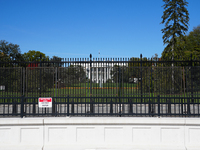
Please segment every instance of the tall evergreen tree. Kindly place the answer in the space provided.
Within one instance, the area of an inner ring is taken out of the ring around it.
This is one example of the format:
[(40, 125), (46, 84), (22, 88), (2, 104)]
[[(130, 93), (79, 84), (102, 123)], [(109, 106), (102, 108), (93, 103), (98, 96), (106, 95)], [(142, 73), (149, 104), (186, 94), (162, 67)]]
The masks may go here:
[(165, 24), (165, 28), (161, 30), (164, 35), (163, 36), (163, 43), (168, 45), (167, 46), (167, 47), (171, 47), (171, 58), (173, 61), (174, 57), (174, 48), (176, 44), (176, 37), (178, 37), (183, 38), (185, 34), (188, 30), (189, 14), (187, 8), (186, 10), (186, 6), (188, 6), (188, 2), (185, 1), (187, 0), (164, 0), (162, 1), (166, 4), (163, 5), (164, 9), (163, 15), (162, 18), (162, 24)]

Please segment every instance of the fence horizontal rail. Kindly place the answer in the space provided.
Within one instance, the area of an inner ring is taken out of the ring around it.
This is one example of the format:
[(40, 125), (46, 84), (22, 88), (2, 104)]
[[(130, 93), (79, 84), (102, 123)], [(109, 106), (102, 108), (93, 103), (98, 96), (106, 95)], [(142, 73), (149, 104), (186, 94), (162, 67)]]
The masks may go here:
[[(106, 101), (107, 97), (104, 97), (102, 101), (98, 103), (98, 99), (102, 99), (102, 97), (96, 97), (97, 101), (86, 101), (79, 102), (75, 100), (80, 98), (68, 97), (53, 97), (53, 102), (51, 108), (39, 108), (38, 103), (38, 97), (27, 97), (21, 96), (23, 97), (17, 97), (16, 100), (11, 97), (7, 98), (13, 100), (9, 102), (1, 101), (6, 97), (0, 99), (0, 117), (7, 117), (14, 116), (18, 117), (39, 116), (94, 116), (159, 116), (163, 117), (167, 116), (176, 117), (176, 116), (183, 117), (199, 117), (200, 115), (199, 113), (200, 109), (200, 103), (194, 103), (190, 100), (185, 102), (183, 99), (189, 99), (192, 97), (180, 97), (180, 102), (163, 101), (161, 100), (167, 97), (155, 97), (151, 100), (148, 100), (153, 97), (146, 97), (144, 101), (143, 100), (139, 101), (135, 100), (133, 101), (123, 102), (123, 98), (119, 99), (120, 98), (113, 98), (109, 101)], [(85, 97), (82, 99), (88, 99), (91, 97)], [(134, 98), (129, 98), (132, 99)]]

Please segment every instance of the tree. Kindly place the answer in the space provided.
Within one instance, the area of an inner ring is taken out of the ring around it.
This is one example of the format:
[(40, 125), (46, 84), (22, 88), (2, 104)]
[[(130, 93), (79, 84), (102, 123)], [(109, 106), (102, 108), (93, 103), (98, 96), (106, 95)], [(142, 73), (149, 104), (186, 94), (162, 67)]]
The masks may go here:
[(200, 58), (200, 25), (196, 27), (194, 27), (193, 31), (191, 31), (187, 37), (185, 45), (185, 56), (186, 58), (190, 56), (192, 53), (193, 58), (194, 57)]
[[(70, 65), (69, 67), (59, 68), (59, 82), (63, 84), (63, 85), (70, 86), (76, 86), (73, 84), (81, 83), (85, 82), (86, 78), (86, 74), (84, 69), (83, 66), (79, 65)], [(61, 87), (60, 85), (59, 87)]]
[(65, 64), (61, 61), (64, 60), (62, 58), (57, 56), (53, 56), (50, 60), (51, 65), (49, 66), (59, 67), (61, 67)]
[[(4, 85), (6, 91), (11, 91), (16, 92), (21, 91), (21, 88), (17, 85), (20, 85), (21, 81), (21, 78), (19, 78), (21, 75), (21, 69), (17, 68), (14, 69), (9, 67), (18, 66), (19, 66), (19, 64), (15, 62), (19, 62), (23, 60), (19, 46), (19, 45), (11, 43), (6, 42), (8, 41), (2, 40), (0, 42), (0, 60), (2, 63), (1, 62), (0, 75), (0, 85)], [(10, 63), (7, 63), (8, 62)]]
[(163, 12), (162, 21), (161, 23), (164, 24), (165, 22), (165, 28), (161, 30), (164, 35), (163, 36), (163, 43), (168, 45), (166, 46), (171, 48), (171, 50), (170, 51), (172, 60), (174, 60), (174, 48), (176, 44), (177, 40), (175, 39), (178, 37), (183, 38), (185, 34), (188, 30), (189, 15), (188, 11), (185, 6), (188, 6), (188, 2), (185, 1), (187, 0), (164, 0), (162, 1), (166, 4), (163, 5), (165, 11)]
[(27, 51), (29, 52), (23, 54), (23, 56), (26, 60), (31, 61), (41, 61), (39, 60), (44, 61), (48, 60), (49, 57), (47, 56), (43, 53), (39, 51), (31, 50)]
[(141, 59), (137, 58), (132, 57), (129, 61), (128, 66), (128, 71), (129, 77), (133, 82), (134, 80), (134, 78), (140, 78), (140, 67), (139, 69), (140, 65), (140, 60)]
[[(194, 59), (195, 58), (200, 58), (200, 25), (196, 27), (189, 33), (190, 34), (184, 36), (184, 38), (178, 37), (176, 37), (176, 44), (174, 48), (174, 58), (179, 60), (181, 59), (186, 60), (191, 58), (191, 53)], [(170, 58), (171, 56), (171, 47), (167, 45), (162, 53), (162, 60), (165, 60)], [(182, 65), (184, 66), (189, 65), (186, 63)]]
[(129, 80), (128, 76), (127, 75), (127, 67), (125, 66), (114, 65), (110, 73), (111, 77), (112, 77), (112, 81), (115, 83), (119, 83), (122, 84), (122, 82), (128, 82)]
[(133, 80), (135, 78), (139, 79), (137, 80), (144, 78), (144, 75), (147, 69), (148, 68), (152, 66), (152, 65), (151, 61), (147, 61), (149, 60), (145, 57), (143, 58), (136, 58), (132, 57), (129, 61), (128, 66), (128, 75), (129, 79)]
[(21, 78), (22, 74), (21, 68), (5, 67), (0, 67), (0, 85), (4, 85), (5, 87), (5, 91), (10, 92), (22, 92), (22, 90), (21, 86), (20, 86), (22, 82)]
[(26, 92), (30, 92), (30, 95), (33, 92), (39, 94), (45, 94), (45, 92), (49, 92), (53, 87), (54, 77), (54, 70), (53, 68), (43, 67), (45, 68), (37, 67), (33, 69), (28, 67), (27, 66), (26, 73)]
[(176, 40), (176, 45), (173, 46), (173, 54), (172, 51), (171, 45), (167, 45), (162, 53), (162, 57), (161, 55), (162, 60), (168, 60), (173, 59), (171, 60), (177, 59), (175, 60), (180, 60), (185, 58), (184, 54), (185, 52), (185, 48), (186, 48), (185, 46), (187, 38), (188, 37), (184, 36), (184, 39), (179, 37), (176, 37), (175, 42)]
[(19, 46), (19, 45), (11, 43), (6, 42), (8, 41), (2, 40), (0, 42), (0, 58), (3, 58), (5, 60), (10, 60), (21, 61), (23, 58), (21, 54), (21, 52)]
[[(170, 48), (172, 49), (168, 51), (171, 53), (171, 58), (173, 62), (174, 58), (174, 48), (176, 47), (177, 41), (177, 37), (182, 39), (188, 30), (189, 14), (187, 9), (186, 8), (187, 4), (188, 6), (188, 2), (186, 2), (186, 0), (164, 0), (162, 1), (166, 4), (163, 5), (165, 11), (163, 12), (162, 21), (161, 23), (164, 24), (165, 22), (165, 28), (161, 30), (164, 34), (162, 38), (163, 38), (163, 43), (166, 44), (167, 44), (168, 49)], [(175, 88), (174, 83), (175, 85), (174, 70), (174, 65), (172, 61), (172, 88), (171, 90), (173, 94), (175, 90)]]

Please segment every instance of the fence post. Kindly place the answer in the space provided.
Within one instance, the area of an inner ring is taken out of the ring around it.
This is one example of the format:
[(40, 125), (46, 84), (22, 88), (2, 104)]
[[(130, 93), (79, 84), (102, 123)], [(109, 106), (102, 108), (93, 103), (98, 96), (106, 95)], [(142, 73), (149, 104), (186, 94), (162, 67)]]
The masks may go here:
[(112, 99), (111, 97), (110, 106), (110, 112), (112, 115), (113, 111), (113, 106)]
[(131, 113), (133, 113), (133, 109), (132, 106), (133, 108), (132, 100), (130, 99), (128, 100), (129, 104), (129, 113), (133, 114)]
[[(192, 60), (193, 62), (192, 58), (192, 54), (191, 53), (191, 58), (190, 62), (191, 72), (190, 70), (191, 74), (191, 93), (192, 103), (194, 101), (193, 96), (193, 75), (194, 77), (193, 70), (193, 65)], [(190, 115), (190, 100), (188, 97), (187, 102), (187, 114)]]
[[(153, 70), (152, 69), (152, 65), (151, 67), (151, 79), (150, 77), (151, 81), (150, 80), (151, 83), (150, 88), (150, 92), (149, 105), (149, 117), (151, 113), (151, 101), (152, 95), (153, 91), (152, 93), (153, 89), (152, 78), (152, 74)], [(152, 57), (151, 60), (151, 64), (153, 64), (152, 61)]]
[(158, 102), (158, 117), (160, 117), (160, 95), (158, 95), (158, 100), (157, 98)]
[(42, 83), (41, 75), (41, 71), (42, 67), (41, 69), (42, 65), (42, 61), (41, 63), (42, 55), (40, 53), (40, 84), (39, 97), (41, 97), (41, 83), (42, 85), (41, 81)]
[[(153, 101), (149, 100), (149, 116), (155, 116), (153, 115), (155, 112), (155, 103), (154, 105)], [(152, 98), (152, 97), (151, 96), (151, 98)], [(154, 99), (154, 101), (155, 101), (155, 100)]]
[(169, 99), (167, 100), (168, 104), (168, 113), (171, 114), (171, 99)]
[(90, 54), (90, 113), (93, 113), (94, 109), (93, 111), (93, 105), (92, 92), (92, 54)]
[(69, 94), (67, 97), (67, 116), (69, 116)]
[(141, 103), (143, 99), (143, 95), (142, 84), (142, 54), (140, 54), (140, 77), (141, 91)]
[(183, 117), (183, 98), (181, 98), (181, 113)]
[(15, 114), (17, 113), (17, 107), (16, 100), (14, 100), (12, 101), (13, 105), (13, 112), (12, 110), (13, 114)]
[[(74, 113), (74, 100), (72, 100), (71, 107), (71, 113)], [(68, 99), (69, 99), (69, 98), (68, 97)]]
[(193, 81), (194, 77), (193, 68), (193, 64), (192, 53), (191, 55), (191, 91), (192, 103), (194, 103), (193, 92)]
[(35, 102), (36, 104), (35, 99), (34, 97), (33, 102), (33, 114), (37, 113), (36, 112), (35, 110), (36, 110)]
[[(55, 82), (55, 97), (57, 97), (57, 96), (58, 88), (57, 90), (58, 84), (58, 79), (57, 81), (58, 77), (57, 76), (58, 72), (58, 68), (56, 66), (55, 69), (55, 79), (56, 77)], [(57, 116), (57, 99), (59, 98), (54, 98), (54, 107), (53, 105), (54, 109), (55, 116)]]
[(55, 109), (56, 105), (55, 104), (55, 100), (51, 101), (53, 102), (52, 107), (52, 116), (56, 116), (55, 113), (56, 112)]
[(151, 101), (149, 99), (149, 117), (152, 112), (151, 107)]
[(119, 102), (119, 108), (120, 118), (122, 113), (123, 113), (122, 108), (123, 107), (121, 101), (121, 69), (119, 66), (119, 84), (118, 88), (119, 88), (118, 92)]
[(122, 109), (121, 106), (122, 108), (121, 103), (121, 98), (119, 96), (119, 115), (121, 118), (122, 113)]
[(24, 95), (22, 95), (21, 100), (21, 118), (23, 118), (24, 114)]

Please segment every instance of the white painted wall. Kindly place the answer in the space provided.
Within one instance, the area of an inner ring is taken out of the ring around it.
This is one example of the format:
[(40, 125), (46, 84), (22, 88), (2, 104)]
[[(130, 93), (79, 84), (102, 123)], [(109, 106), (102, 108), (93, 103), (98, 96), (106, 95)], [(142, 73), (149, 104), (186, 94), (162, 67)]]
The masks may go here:
[(15, 149), (26, 150), (115, 150), (113, 149), (122, 150), (200, 150), (200, 118), (147, 118), (125, 117), (84, 117), (62, 118), (59, 117), (55, 118), (0, 118), (0, 150), (11, 150)]

